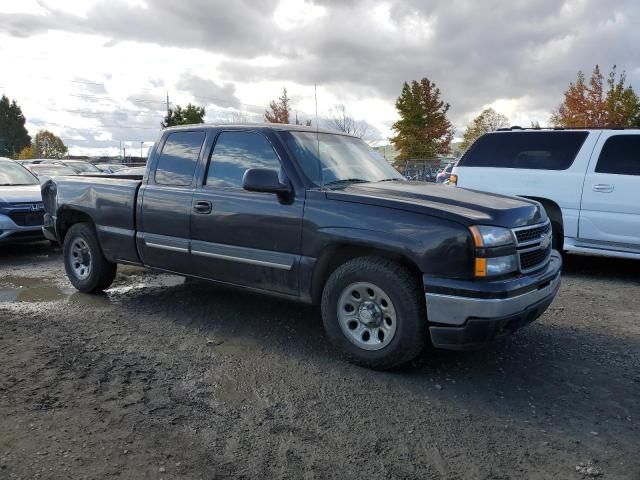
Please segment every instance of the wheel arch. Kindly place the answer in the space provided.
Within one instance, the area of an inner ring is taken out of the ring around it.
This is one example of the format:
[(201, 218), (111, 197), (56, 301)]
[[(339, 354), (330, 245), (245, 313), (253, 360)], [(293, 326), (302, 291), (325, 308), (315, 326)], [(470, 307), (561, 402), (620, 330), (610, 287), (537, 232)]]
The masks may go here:
[(66, 207), (62, 207), (58, 212), (56, 223), (56, 231), (59, 238), (60, 244), (64, 244), (64, 240), (68, 231), (74, 224), (81, 223), (88, 223), (95, 229), (95, 224), (90, 215), (78, 209)]
[(364, 246), (353, 243), (337, 243), (326, 246), (323, 250), (315, 263), (311, 280), (311, 299), (313, 304), (318, 304), (321, 300), (323, 288), (331, 274), (340, 266), (353, 259), (361, 257), (374, 257), (385, 258), (396, 262), (406, 267), (412, 274), (417, 281), (421, 282), (421, 270), (415, 262), (405, 255), (397, 251), (384, 249), (377, 247)]
[(562, 210), (558, 203), (548, 198), (531, 196), (524, 196), (522, 197), (537, 201), (543, 205), (552, 224), (554, 233), (554, 242), (558, 250), (562, 250), (564, 238), (564, 225), (562, 213)]

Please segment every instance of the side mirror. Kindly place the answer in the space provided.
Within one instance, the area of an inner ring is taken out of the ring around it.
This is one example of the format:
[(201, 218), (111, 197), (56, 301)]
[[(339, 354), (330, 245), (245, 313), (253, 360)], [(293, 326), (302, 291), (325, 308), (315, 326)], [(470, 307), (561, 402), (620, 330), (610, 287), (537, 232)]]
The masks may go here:
[(291, 187), (287, 184), (281, 182), (277, 170), (258, 168), (253, 168), (245, 171), (242, 183), (244, 189), (248, 191), (281, 194), (291, 194)]

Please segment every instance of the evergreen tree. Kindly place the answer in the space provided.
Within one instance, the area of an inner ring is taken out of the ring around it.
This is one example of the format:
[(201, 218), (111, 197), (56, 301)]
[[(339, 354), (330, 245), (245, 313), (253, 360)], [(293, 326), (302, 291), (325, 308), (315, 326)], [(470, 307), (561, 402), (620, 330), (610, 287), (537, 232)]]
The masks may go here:
[(15, 100), (11, 101), (4, 94), (0, 99), (0, 156), (7, 156), (16, 157), (20, 151), (31, 143), (31, 139), (25, 126), (26, 120), (20, 108)]
[(169, 108), (161, 124), (162, 128), (180, 125), (200, 124), (204, 123), (205, 111), (205, 107), (199, 107), (190, 103), (183, 109), (179, 104), (175, 109)]
[(436, 85), (424, 77), (420, 82), (414, 80), (410, 84), (406, 82), (403, 84), (402, 91), (396, 102), (396, 108), (401, 118), (391, 126), (397, 134), (390, 139), (399, 153), (397, 160), (418, 159), (429, 159), (434, 158), (438, 155), (448, 153), (450, 144), (455, 130), (447, 116), (450, 105), (440, 99), (441, 92)]

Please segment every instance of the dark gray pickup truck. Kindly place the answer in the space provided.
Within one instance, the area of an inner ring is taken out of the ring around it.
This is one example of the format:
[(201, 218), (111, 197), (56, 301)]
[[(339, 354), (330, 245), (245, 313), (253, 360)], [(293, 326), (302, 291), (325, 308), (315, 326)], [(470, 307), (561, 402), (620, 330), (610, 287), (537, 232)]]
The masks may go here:
[(437, 347), (456, 349), (473, 348), (510, 333), (540, 316), (554, 299), (560, 284), (561, 256), (551, 248), (551, 227), (544, 209), (534, 201), (406, 180), (357, 138), (328, 131), (315, 131), (303, 127), (271, 125), (202, 126), (165, 129), (153, 148), (144, 177), (58, 177), (43, 185), (46, 236), (63, 244), (65, 269), (74, 286), (85, 293), (106, 290), (114, 280), (117, 263), (134, 264), (321, 305), (323, 323), (330, 338), (355, 362), (374, 368), (392, 368), (414, 359), (429, 341)]

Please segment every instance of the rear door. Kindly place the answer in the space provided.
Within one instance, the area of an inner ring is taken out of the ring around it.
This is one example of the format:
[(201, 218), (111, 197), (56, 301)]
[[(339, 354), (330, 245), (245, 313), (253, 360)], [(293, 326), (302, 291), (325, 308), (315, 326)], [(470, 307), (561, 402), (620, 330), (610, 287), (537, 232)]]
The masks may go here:
[(274, 148), (273, 140), (258, 131), (229, 130), (220, 132), (217, 136), (202, 184), (196, 188), (191, 216), (191, 241), (194, 275), (224, 282), (294, 295), (298, 295), (298, 272), (304, 200), (302, 194), (290, 199), (284, 199), (275, 194), (245, 191), (242, 187), (242, 178), (247, 168), (269, 168), (283, 172), (280, 156)]
[(142, 260), (145, 265), (184, 274), (191, 274), (191, 266), (189, 248), (191, 204), (195, 182), (195, 173), (206, 135), (206, 130), (178, 131), (168, 133), (150, 168), (147, 183), (141, 189), (142, 202), (139, 214), (137, 241)]
[(591, 246), (636, 253), (640, 253), (640, 134), (636, 131), (612, 131), (604, 131), (593, 153), (584, 183), (578, 235), (580, 242)]

